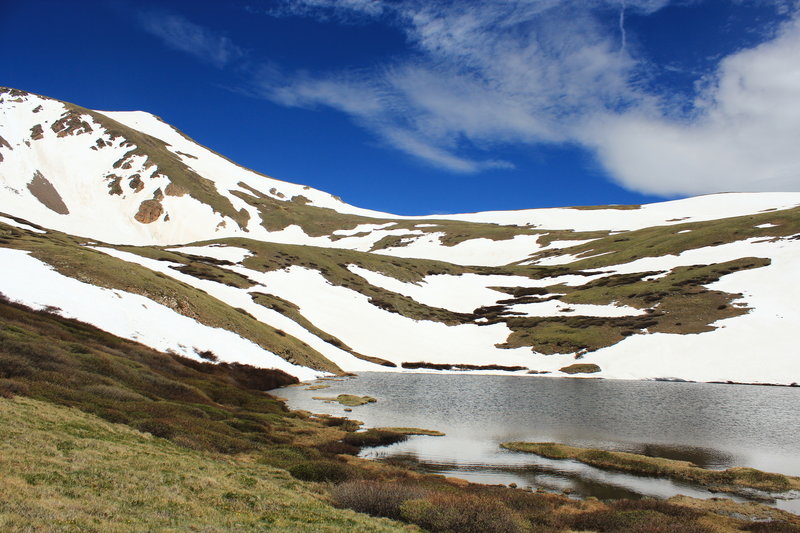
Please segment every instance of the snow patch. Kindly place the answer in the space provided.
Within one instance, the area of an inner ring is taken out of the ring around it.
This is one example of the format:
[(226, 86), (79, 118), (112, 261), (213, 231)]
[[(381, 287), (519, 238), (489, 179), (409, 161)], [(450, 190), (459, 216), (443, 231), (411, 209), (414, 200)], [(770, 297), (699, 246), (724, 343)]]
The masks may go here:
[(3, 266), (3, 275), (0, 279), (2, 291), (7, 297), (36, 309), (56, 309), (61, 316), (81, 320), (122, 338), (136, 341), (162, 352), (169, 351), (200, 361), (194, 349), (211, 350), (222, 362), (240, 362), (263, 368), (277, 368), (304, 380), (316, 378), (323, 373), (289, 363), (280, 357), (227, 330), (209, 327), (142, 296), (123, 291), (97, 287), (60, 274), (47, 265), (23, 251), (0, 248), (0, 262)]
[[(470, 313), (479, 307), (493, 305), (500, 299), (508, 299), (510, 295), (494, 290), (488, 287), (534, 287), (543, 286), (542, 280), (534, 280), (521, 276), (483, 275), (467, 273), (457, 276), (444, 274), (428, 276), (418, 283), (409, 283), (354, 265), (348, 265), (349, 270), (365, 279), (372, 285), (409, 297), (422, 304), (446, 309), (456, 312)], [(547, 284), (553, 284), (552, 278)]]
[(172, 248), (166, 250), (171, 251), (200, 256), (237, 263), (240, 263), (249, 257), (253, 255), (250, 250), (233, 246), (217, 245), (199, 246), (191, 246)]
[(0, 215), (0, 222), (4, 223), (8, 225), (29, 231), (42, 234), (47, 233), (46, 231), (39, 229), (23, 223), (18, 222), (12, 219)]

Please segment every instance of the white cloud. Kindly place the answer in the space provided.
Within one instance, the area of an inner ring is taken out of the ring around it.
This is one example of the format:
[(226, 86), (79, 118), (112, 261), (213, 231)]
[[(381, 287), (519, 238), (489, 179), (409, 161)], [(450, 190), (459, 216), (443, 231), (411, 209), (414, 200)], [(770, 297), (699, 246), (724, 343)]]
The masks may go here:
[(227, 37), (216, 33), (192, 22), (179, 15), (158, 11), (149, 11), (140, 14), (139, 21), (145, 30), (161, 39), (167, 45), (175, 49), (195, 56), (212, 64), (217, 67), (222, 67), (231, 62), (240, 59), (243, 55), (243, 51)]
[(601, 161), (615, 178), (625, 187), (643, 192), (661, 194), (694, 194), (718, 191), (787, 191), (800, 189), (800, 44), (800, 21), (794, 20), (784, 26), (776, 38), (753, 48), (730, 55), (721, 62), (717, 74), (711, 78), (696, 100), (696, 113), (687, 119), (679, 120), (638, 110), (622, 114), (597, 117), (582, 139), (589, 145), (595, 147)]
[[(670, 87), (655, 88), (641, 81), (654, 66), (646, 63), (637, 38), (625, 26), (625, 11), (645, 17), (667, 6), (671, 0), (495, 0), (490, 2), (461, 0), (285, 0), (269, 13), (282, 16), (297, 15), (356, 22), (366, 17), (380, 18), (405, 33), (410, 48), (402, 56), (388, 59), (381, 66), (343, 72), (289, 72), (270, 65), (252, 75), (257, 94), (282, 105), (309, 108), (325, 107), (345, 113), (387, 145), (440, 168), (469, 174), (488, 168), (512, 168), (513, 164), (485, 155), (500, 144), (523, 145), (577, 143), (593, 151), (613, 179), (629, 189), (651, 194), (683, 195), (722, 191), (800, 190), (800, 28), (798, 20), (789, 20), (771, 39), (751, 49), (735, 51), (719, 62), (717, 72), (701, 74), (695, 100), (678, 102)], [(142, 19), (145, 27), (173, 47), (223, 66), (243, 55), (230, 40), (174, 15), (148, 15)], [(783, 0), (772, 6), (785, 17), (798, 16), (798, 2)], [(690, 107), (691, 113), (679, 115), (673, 109)], [(695, 0), (672, 0), (684, 4)]]
[(384, 13), (384, 2), (380, 0), (303, 0), (299, 1), (291, 0), (286, 0), (267, 10), (268, 13), (274, 16), (314, 16), (325, 19), (334, 14), (341, 18), (350, 15), (359, 15), (376, 16)]
[[(490, 148), (500, 142), (569, 142), (576, 118), (587, 109), (614, 107), (637, 98), (626, 82), (633, 61), (620, 51), (616, 36), (607, 34), (588, 11), (562, 1), (546, 0), (535, 2), (396, 2), (383, 4), (368, 2), (371, 15), (390, 12), (406, 33), (417, 54), (370, 71), (294, 76), (262, 76), (259, 82), (262, 95), (284, 105), (312, 107), (322, 105), (343, 111), (395, 148), (440, 167), (459, 172), (475, 172), (485, 168), (511, 168), (511, 163), (496, 160), (478, 161), (460, 155), (465, 147)], [(331, 2), (314, 0), (290, 4), (299, 10), (324, 4), (327, 17)], [(353, 11), (353, 6), (345, 6), (345, 12)]]
[[(527, 144), (577, 142), (593, 150), (614, 180), (627, 188), (650, 194), (677, 195), (732, 190), (800, 190), (800, 24), (790, 21), (775, 38), (749, 50), (738, 51), (723, 59), (694, 101), (691, 116), (675, 117), (668, 110), (675, 96), (641, 89), (637, 76), (649, 66), (638, 60), (636, 46), (626, 42), (623, 8), (645, 16), (666, 6), (669, 0), (609, 0), (588, 5), (570, 0), (500, 0), (493, 2), (426, 2), (408, 0), (396, 2), (362, 2), (370, 8), (359, 10), (347, 5), (343, 11), (378, 16), (391, 12), (418, 53), (380, 70), (363, 73), (357, 84), (330, 76), (306, 77), (296, 96), (349, 113), (394, 147), (433, 164), (460, 172), (474, 172), (490, 166), (460, 157), (464, 145), (489, 149), (496, 143)], [(616, 24), (601, 23), (596, 9), (620, 9)], [(332, 3), (326, 0), (300, 0), (289, 3), (309, 9), (322, 5), (331, 10)], [(783, 12), (793, 9), (783, 2)]]

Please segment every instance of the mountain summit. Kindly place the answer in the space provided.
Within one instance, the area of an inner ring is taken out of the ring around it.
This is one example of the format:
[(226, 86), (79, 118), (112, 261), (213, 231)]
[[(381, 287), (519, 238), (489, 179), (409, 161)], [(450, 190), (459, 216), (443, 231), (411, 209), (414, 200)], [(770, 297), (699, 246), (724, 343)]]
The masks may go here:
[(800, 193), (719, 194), (649, 205), (557, 208), (407, 218), (354, 207), (327, 193), (272, 178), (244, 168), (196, 142), (153, 115), (143, 112), (100, 112), (15, 89), (0, 88), (0, 290), (7, 298), (88, 322), (114, 334), (162, 350), (197, 358), (279, 368), (304, 379), (328, 372), (381, 370), (472, 371), (617, 378), (748, 382), (789, 384), (800, 381), (800, 361), (792, 329), (800, 322)]

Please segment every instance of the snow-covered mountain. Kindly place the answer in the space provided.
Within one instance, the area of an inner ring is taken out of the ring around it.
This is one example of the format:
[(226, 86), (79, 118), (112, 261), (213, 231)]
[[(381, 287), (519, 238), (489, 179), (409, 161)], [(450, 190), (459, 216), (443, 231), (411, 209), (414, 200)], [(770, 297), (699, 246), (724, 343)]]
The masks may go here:
[(800, 320), (800, 193), (720, 194), (649, 205), (541, 209), (406, 218), (351, 206), (327, 193), (255, 173), (198, 144), (153, 115), (143, 112), (100, 112), (14, 89), (0, 89), (0, 291), (9, 298), (79, 319), (161, 350), (283, 369), (306, 380), (321, 372), (440, 369), (648, 379), (790, 383), (800, 381), (800, 354), (793, 333)]

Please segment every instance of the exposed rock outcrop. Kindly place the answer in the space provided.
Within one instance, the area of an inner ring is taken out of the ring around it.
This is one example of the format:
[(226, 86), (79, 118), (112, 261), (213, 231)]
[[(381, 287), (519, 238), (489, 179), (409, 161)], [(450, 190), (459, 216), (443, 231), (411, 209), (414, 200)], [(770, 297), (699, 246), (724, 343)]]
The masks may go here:
[(69, 210), (58, 192), (52, 184), (38, 171), (36, 171), (31, 182), (26, 185), (31, 194), (44, 205), (56, 213), (64, 215), (69, 214)]
[(164, 210), (163, 206), (158, 200), (150, 199), (151, 200), (146, 200), (141, 203), (138, 211), (134, 217), (137, 221), (143, 224), (149, 224), (157, 220), (163, 214)]

